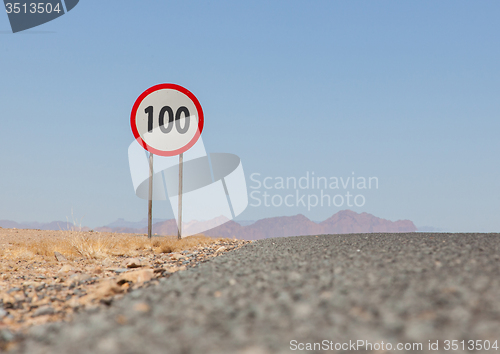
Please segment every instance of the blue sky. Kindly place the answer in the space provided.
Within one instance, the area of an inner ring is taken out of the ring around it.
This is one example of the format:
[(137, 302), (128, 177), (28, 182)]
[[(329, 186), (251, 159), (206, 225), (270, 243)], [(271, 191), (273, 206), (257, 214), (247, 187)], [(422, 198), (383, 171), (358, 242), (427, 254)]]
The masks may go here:
[[(451, 231), (500, 231), (499, 139), (500, 117), (500, 24), (498, 20), (500, 5), (497, 1), (468, 2), (462, 1), (384, 1), (257, 1), (247, 2), (219, 1), (203, 2), (189, 1), (82, 0), (69, 14), (28, 31), (12, 34), (6, 13), (0, 16), (0, 117), (2, 136), (0, 143), (0, 219), (44, 222), (71, 219), (71, 212), (86, 225), (93, 227), (106, 224), (120, 217), (134, 221), (145, 218), (148, 204), (134, 195), (126, 152), (133, 139), (130, 127), (130, 111), (135, 100), (146, 88), (167, 81), (186, 87), (198, 97), (205, 114), (203, 140), (209, 152), (228, 152), (240, 155), (249, 185), (252, 172), (271, 177), (303, 177), (307, 172), (326, 177), (375, 176), (380, 180), (378, 190), (363, 191), (367, 203), (350, 209), (393, 220), (409, 219), (419, 226), (428, 225)], [(323, 220), (344, 208), (250, 207), (238, 218), (252, 220), (267, 217), (302, 213), (313, 220)], [(158, 201), (154, 207), (156, 218), (172, 218), (171, 207)]]

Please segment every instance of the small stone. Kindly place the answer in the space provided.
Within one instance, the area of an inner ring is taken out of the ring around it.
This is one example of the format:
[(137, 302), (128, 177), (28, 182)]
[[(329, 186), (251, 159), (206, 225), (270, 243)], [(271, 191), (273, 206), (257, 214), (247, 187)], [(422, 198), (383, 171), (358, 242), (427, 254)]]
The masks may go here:
[(23, 286), (30, 287), (35, 287), (39, 285), (39, 283), (34, 281), (25, 281), (24, 283), (23, 281)]
[(178, 260), (186, 258), (187, 257), (179, 253), (174, 253), (170, 255), (171, 259), (176, 260)]
[(103, 298), (117, 294), (122, 293), (124, 289), (122, 289), (119, 285), (118, 286), (114, 280), (110, 279), (110, 280), (103, 281), (95, 291), (95, 292), (90, 295), (87, 299), (84, 299), (81, 301), (85, 302), (85, 300), (89, 299), (89, 300), (97, 298)]
[(151, 309), (149, 305), (147, 303), (143, 302), (138, 302), (140, 303), (136, 303), (133, 307), (133, 310), (137, 312), (145, 313), (150, 311)]
[(10, 342), (14, 340), (15, 337), (10, 330), (6, 329), (2, 329), (1, 331), (0, 329), (0, 339), (1, 339), (6, 342)]
[(67, 261), (66, 257), (60, 253), (58, 252), (54, 252), (54, 255), (55, 257), (58, 262), (62, 262)]
[(17, 287), (15, 287), (11, 288), (11, 289), (7, 291), (7, 295), (8, 294), (15, 292), (22, 290), (21, 289)]
[(55, 309), (49, 306), (45, 306), (47, 307), (41, 307), (36, 310), (33, 314), (32, 317), (35, 317), (47, 315), (51, 315), (55, 313)]
[(101, 263), (103, 267), (111, 267), (113, 264), (112, 260), (108, 258), (105, 258)]
[(16, 302), (21, 302), (25, 301), (26, 298), (23, 292), (19, 292), (15, 294), (14, 293), (14, 298)]
[(127, 259), (122, 262), (122, 266), (126, 268), (137, 268), (142, 267), (143, 264), (142, 263), (138, 258), (131, 258)]
[(9, 314), (8, 313), (7, 311), (6, 311), (2, 308), (0, 308), (0, 319), (1, 319)]
[(140, 270), (128, 272), (121, 275), (118, 279), (118, 281), (119, 281), (123, 280), (132, 282), (136, 284), (141, 284), (152, 279), (154, 276), (154, 270), (150, 269), (143, 269), (145, 270)]
[(114, 272), (118, 274), (124, 273), (130, 270), (126, 268), (119, 268), (117, 269), (113, 269)]
[(66, 274), (70, 272), (74, 271), (74, 269), (71, 265), (67, 264), (66, 264), (57, 272), (61, 274)]
[(223, 252), (227, 249), (226, 248), (225, 246), (222, 246), (220, 247), (215, 251), (216, 253)]

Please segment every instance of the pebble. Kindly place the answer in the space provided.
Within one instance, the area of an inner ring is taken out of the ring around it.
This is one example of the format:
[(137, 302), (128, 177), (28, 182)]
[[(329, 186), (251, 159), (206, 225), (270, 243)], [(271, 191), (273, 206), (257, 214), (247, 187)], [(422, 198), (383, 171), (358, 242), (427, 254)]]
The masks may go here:
[(142, 263), (138, 258), (129, 258), (122, 262), (122, 266), (126, 268), (137, 268), (142, 267), (143, 264)]
[(154, 270), (150, 269), (144, 269), (142, 270), (132, 271), (124, 273), (118, 278), (118, 281), (123, 280), (132, 282), (137, 284), (141, 284), (147, 281), (150, 281), (154, 276)]
[(75, 270), (71, 265), (67, 264), (66, 264), (62, 266), (58, 273), (62, 274), (66, 274)]
[(0, 308), (0, 319), (1, 319), (9, 314), (8, 313), (8, 312), (2, 308)]
[(147, 303), (143, 302), (139, 302), (135, 304), (134, 303), (133, 310), (137, 312), (149, 312), (151, 309), (149, 305)]
[(32, 317), (36, 317), (46, 315), (51, 315), (55, 313), (55, 312), (54, 308), (47, 306), (48, 307), (43, 307), (39, 308), (33, 313)]
[(66, 257), (60, 253), (58, 252), (54, 252), (54, 255), (57, 261), (62, 262), (67, 261)]
[(114, 272), (118, 274), (124, 273), (129, 271), (131, 269), (125, 268), (120, 268), (116, 269), (113, 269)]
[(15, 336), (10, 330), (6, 329), (0, 329), (0, 337), (3, 341), (8, 342), (14, 340)]
[(176, 260), (185, 259), (186, 257), (185, 255), (178, 253), (174, 253), (170, 255), (171, 259)]

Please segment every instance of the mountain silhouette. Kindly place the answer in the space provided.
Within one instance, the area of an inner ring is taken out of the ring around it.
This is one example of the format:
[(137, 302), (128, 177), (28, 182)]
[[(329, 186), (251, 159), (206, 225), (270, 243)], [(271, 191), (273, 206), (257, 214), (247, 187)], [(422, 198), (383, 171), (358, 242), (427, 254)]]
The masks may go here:
[[(249, 240), (255, 240), (268, 238), (307, 235), (362, 233), (383, 233), (414, 232), (418, 229), (411, 220), (392, 221), (380, 218), (365, 212), (359, 213), (349, 210), (344, 210), (338, 212), (327, 219), (319, 223), (312, 221), (303, 215), (274, 217), (262, 219), (245, 226), (231, 220), (210, 230), (211, 225), (221, 224), (219, 219), (203, 222), (191, 222), (184, 225), (184, 229), (194, 228), (209, 229), (201, 233), (212, 237), (235, 238)], [(94, 228), (95, 231), (104, 232), (128, 233), (147, 234), (147, 220), (142, 220), (138, 222), (129, 222), (119, 219), (114, 222), (103, 227)], [(0, 220), (0, 227), (8, 228), (54, 230), (81, 229), (68, 222), (36, 223), (38, 222), (21, 223), (5, 220)], [(153, 233), (159, 235), (177, 235), (177, 224), (175, 219), (170, 219), (153, 223)], [(87, 227), (81, 227), (82, 232), (90, 229)]]

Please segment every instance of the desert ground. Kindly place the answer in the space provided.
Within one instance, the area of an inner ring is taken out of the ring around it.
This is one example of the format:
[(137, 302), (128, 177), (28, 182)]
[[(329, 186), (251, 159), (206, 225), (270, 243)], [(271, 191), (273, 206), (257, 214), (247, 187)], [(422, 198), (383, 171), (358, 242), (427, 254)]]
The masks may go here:
[(145, 235), (71, 231), (57, 231), (10, 229), (0, 229), (0, 329), (4, 338), (0, 338), (0, 349), (7, 349), (13, 342), (5, 338), (22, 332), (34, 325), (57, 321), (70, 321), (76, 313), (109, 305), (114, 301), (133, 289), (156, 285), (160, 279), (233, 249), (240, 247), (249, 241), (218, 239), (202, 236), (193, 236), (177, 240), (176, 236), (153, 237), (150, 241)]
[[(294, 352), (333, 353), (352, 351), (359, 353), (444, 353), (497, 352), (500, 348), (500, 234), (415, 233), (394, 233), (325, 235), (272, 238), (248, 243), (220, 240), (192, 239), (189, 251), (167, 248), (168, 239), (148, 241), (143, 237), (110, 235), (106, 238), (131, 237), (126, 250), (119, 250), (120, 243), (111, 243), (103, 256), (88, 254), (73, 244), (66, 252), (67, 261), (56, 261), (53, 251), (63, 253), (65, 249), (53, 250), (33, 258), (48, 257), (42, 265), (15, 260), (15, 252), (26, 252), (26, 246), (9, 244), (4, 258), (11, 260), (8, 276), (15, 278), (2, 292), (7, 321), (0, 330), (3, 348), (19, 354), (75, 353), (230, 354), (282, 354)], [(86, 246), (103, 239), (105, 235), (74, 234), (64, 238), (77, 242), (84, 236)], [(34, 273), (35, 268), (45, 268), (44, 272)], [(37, 252), (29, 251), (22, 259)], [(140, 241), (143, 245), (129, 246)]]

